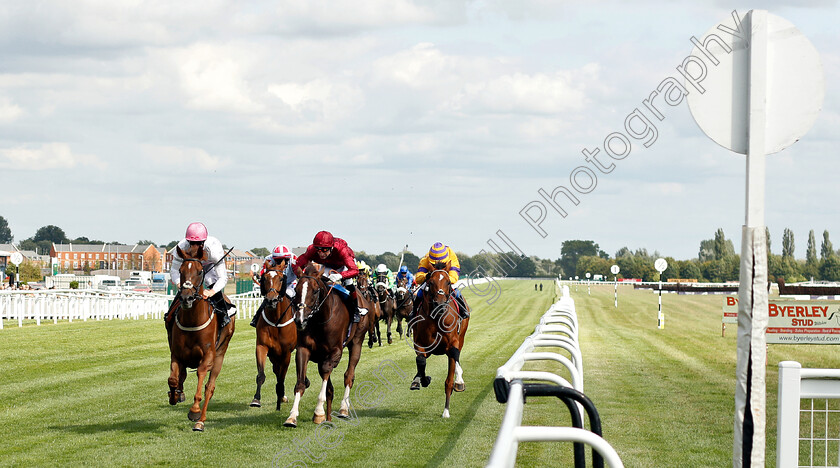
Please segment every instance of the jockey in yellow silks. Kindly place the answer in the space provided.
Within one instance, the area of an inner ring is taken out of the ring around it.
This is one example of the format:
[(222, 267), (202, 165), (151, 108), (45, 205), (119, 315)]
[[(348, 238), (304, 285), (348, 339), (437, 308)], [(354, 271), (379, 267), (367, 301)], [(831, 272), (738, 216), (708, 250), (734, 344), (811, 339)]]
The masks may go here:
[[(430, 251), (419, 261), (418, 270), (414, 278), (415, 285), (421, 286), (425, 283), (427, 275), (435, 270), (435, 263), (443, 263), (446, 265), (441, 269), (448, 272), (449, 278), (454, 290), (454, 295), (459, 306), (459, 315), (463, 318), (469, 317), (469, 309), (459, 290), (455, 285), (459, 279), (460, 271), (460, 264), (456, 255), (449, 247), (439, 242), (431, 246)], [(419, 286), (415, 300), (415, 310), (422, 301), (423, 293), (423, 288)]]

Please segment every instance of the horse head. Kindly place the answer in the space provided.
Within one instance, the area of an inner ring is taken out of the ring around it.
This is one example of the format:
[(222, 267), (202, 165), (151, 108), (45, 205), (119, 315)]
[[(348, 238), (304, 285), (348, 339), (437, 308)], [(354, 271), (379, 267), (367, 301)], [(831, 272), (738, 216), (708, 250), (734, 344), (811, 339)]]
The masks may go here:
[(202, 263), (208, 256), (202, 245), (192, 245), (184, 251), (180, 247), (176, 246), (176, 252), (184, 260), (179, 269), (180, 276), (179, 295), (182, 301), (182, 309), (191, 309), (202, 296), (204, 279), (205, 274)]
[(377, 282), (376, 287), (376, 292), (379, 299), (379, 302), (384, 302), (387, 300), (388, 296), (386, 285), (384, 282)]
[(307, 264), (298, 280), (296, 287), (296, 293), (294, 303), (296, 312), (294, 318), (298, 330), (304, 330), (310, 319), (320, 308), (326, 298), (326, 292), (327, 288), (322, 276), (326, 270), (322, 265), (312, 262)]
[(396, 298), (400, 301), (404, 300), (408, 292), (409, 287), (408, 284), (408, 279), (406, 275), (405, 277), (401, 277), (397, 279), (397, 283)]
[(445, 270), (446, 264), (437, 261), (434, 266), (435, 270), (428, 274), (425, 287), (426, 291), (425, 297), (430, 301), (434, 302), (435, 305), (440, 306), (450, 302), (451, 287), (451, 283), (448, 271)]
[(286, 279), (285, 274), (285, 270), (288, 260), (283, 258), (280, 263), (272, 266), (267, 265), (264, 273), (260, 280), (260, 286), (261, 292), (266, 301), (266, 305), (271, 308), (276, 308), (283, 296), (285, 289), (285, 285)]

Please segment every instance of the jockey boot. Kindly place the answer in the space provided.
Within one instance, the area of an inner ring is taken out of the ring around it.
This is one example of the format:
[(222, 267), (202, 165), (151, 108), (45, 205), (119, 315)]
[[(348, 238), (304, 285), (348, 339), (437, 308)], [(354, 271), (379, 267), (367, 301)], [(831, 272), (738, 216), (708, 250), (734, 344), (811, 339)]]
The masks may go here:
[(465, 319), (470, 317), (470, 311), (463, 296), (459, 293), (455, 293), (455, 298), (458, 305), (458, 312), (461, 319)]
[(249, 325), (256, 328), (258, 322), (263, 310), (265, 306), (265, 301), (263, 301), (256, 312)]
[[(358, 294), (356, 289), (352, 284), (346, 288), (351, 292), (346, 303), (350, 317), (351, 324), (347, 338), (344, 343), (346, 347), (347, 342), (353, 339), (361, 317), (360, 308), (358, 304)], [(366, 309), (364, 313), (368, 313)]]
[(164, 315), (165, 328), (166, 328), (168, 337), (168, 341), (171, 341), (172, 327), (173, 327), (174, 319), (177, 314), (178, 309), (180, 308), (181, 300), (179, 295), (176, 295), (173, 300), (168, 311)]
[(222, 293), (216, 293), (208, 299), (212, 306), (214, 307), (220, 330), (227, 326), (231, 322), (230, 318), (229, 309), (233, 308), (232, 304), (226, 296)]

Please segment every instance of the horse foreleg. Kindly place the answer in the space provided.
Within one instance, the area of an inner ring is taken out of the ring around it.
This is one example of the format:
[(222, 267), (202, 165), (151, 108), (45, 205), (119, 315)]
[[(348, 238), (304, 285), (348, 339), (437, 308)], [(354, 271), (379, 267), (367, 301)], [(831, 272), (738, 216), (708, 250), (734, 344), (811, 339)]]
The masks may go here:
[(196, 370), (197, 378), (197, 388), (194, 397), (194, 402), (189, 411), (188, 418), (192, 421), (203, 421), (201, 418), (205, 416), (201, 406), (202, 396), (202, 392), (207, 374), (212, 369), (213, 363), (213, 353), (208, 352), (203, 357)]
[(323, 379), (321, 390), (319, 394), (317, 403), (313, 417), (313, 422), (316, 424), (320, 424), (326, 420), (326, 416), (324, 407), (327, 400), (328, 392), (328, 387), (331, 387), (329, 380), (330, 372), (324, 373), (322, 371), (321, 375)]
[(341, 401), (340, 410), (338, 416), (345, 419), (350, 419), (350, 392), (354, 382), (355, 376), (355, 369), (359, 361), (362, 347), (358, 344), (354, 344), (349, 350), (348, 366), (344, 376), (344, 394)]
[(392, 308), (392, 313), (386, 317), (386, 335), (388, 344), (392, 344), (392, 337), (391, 326), (393, 319), (393, 310)]
[(455, 368), (456, 362), (454, 358), (450, 356), (448, 360), (449, 361), (447, 378), (446, 378), (444, 387), (445, 391), (446, 398), (445, 403), (445, 407), (442, 416), (444, 418), (449, 418), (450, 416), (449, 407), (450, 409), (450, 400), (453, 389), (454, 378)]
[(170, 389), (169, 394), (169, 405), (175, 405), (181, 400), (182, 390), (178, 390), (182, 387), (183, 381), (181, 378), (181, 373), (185, 374), (185, 369), (181, 369), (180, 363), (173, 358), (171, 360), (171, 369), (170, 376), (168, 379), (168, 385)]
[(308, 364), (310, 352), (306, 348), (297, 348), (296, 357), (297, 382), (294, 388), (294, 400), (290, 414), (286, 421), (284, 422), (284, 426), (289, 427), (297, 427), (297, 418), (299, 414), (299, 406), (301, 398), (307, 386), (306, 383), (306, 364)]
[(265, 381), (265, 371), (264, 373), (266, 359), (268, 350), (267, 346), (263, 345), (257, 345), (255, 353), (256, 357), (257, 372), (256, 381), (256, 391), (253, 399), (249, 406), (254, 407), (261, 407), (261, 388)]
[(290, 363), (291, 353), (285, 352), (272, 361), (274, 373), (277, 379), (276, 388), (275, 386), (277, 399), (276, 410), (279, 411), (282, 402), (287, 402), (288, 400), (285, 396), (285, 377)]
[(417, 372), (410, 387), (410, 390), (419, 390), (420, 386), (427, 387), (430, 383), (432, 377), (426, 376), (425, 372), (426, 368), (426, 353), (418, 353), (416, 359)]

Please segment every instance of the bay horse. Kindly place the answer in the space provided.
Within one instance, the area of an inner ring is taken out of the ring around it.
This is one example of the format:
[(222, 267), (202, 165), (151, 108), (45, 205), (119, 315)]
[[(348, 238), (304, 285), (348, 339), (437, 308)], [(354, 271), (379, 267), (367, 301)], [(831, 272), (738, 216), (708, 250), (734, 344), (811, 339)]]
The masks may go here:
[[(392, 344), (392, 338), (391, 327), (396, 307), (396, 301), (389, 293), (386, 287), (385, 283), (379, 282), (376, 287), (378, 298), (379, 306), (382, 312), (381, 318), (386, 322), (386, 334), (388, 344)], [(375, 325), (377, 337), (379, 337), (379, 344), (381, 347), (381, 340), (379, 326), (379, 320), (377, 320)]]
[(416, 354), (417, 372), (409, 390), (418, 390), (429, 385), (431, 378), (425, 372), (427, 358), (431, 355), (446, 355), (449, 360), (448, 372), (444, 387), (446, 398), (442, 418), (449, 418), (450, 399), (452, 391), (461, 392), (465, 390), (462, 369), (460, 365), (460, 352), (463, 347), (465, 335), (468, 327), (469, 317), (460, 319), (448, 272), (444, 270), (445, 264), (438, 262), (434, 265), (435, 270), (429, 273), (425, 282), (423, 298), (416, 315), (408, 325), (414, 332), (413, 344)]
[[(346, 304), (332, 285), (328, 285), (324, 278), (332, 271), (320, 264), (310, 262), (305, 267), (296, 287), (296, 296), (293, 302), (295, 311), (294, 318), (298, 333), (296, 357), (297, 382), (294, 389), (294, 402), (289, 416), (283, 425), (287, 427), (297, 427), (300, 400), (306, 388), (306, 365), (310, 361), (318, 364), (318, 370), (323, 380), (312, 422), (319, 424), (325, 421), (333, 421), (331, 412), (334, 390), (330, 377), (332, 372), (338, 365), (342, 356), (344, 340), (348, 333), (351, 318)], [(369, 314), (362, 316), (353, 336), (348, 339), (346, 344), (349, 350), (349, 361), (344, 377), (345, 390), (338, 416), (342, 418), (350, 418), (350, 391), (354, 382), (356, 366), (359, 362), (363, 339), (368, 327)], [(358, 294), (363, 304), (368, 305), (362, 294)]]
[(373, 348), (373, 343), (378, 341), (381, 347), (381, 338), (378, 332), (378, 322), (382, 316), (382, 312), (376, 290), (369, 284), (369, 278), (365, 274), (360, 274), (357, 278), (357, 294), (361, 294), (370, 304), (368, 315), (369, 315), (368, 321), (369, 325), (368, 330), (368, 344), (369, 348)]
[(405, 319), (408, 324), (409, 317), (414, 305), (413, 295), (409, 289), (408, 281), (408, 277), (397, 278), (397, 290), (395, 296), (395, 309), (394, 316), (397, 322), (396, 331), (402, 339), (402, 320)]
[(289, 366), (292, 353), (297, 345), (297, 329), (294, 325), (294, 311), (292, 307), (292, 301), (285, 293), (287, 285), (287, 278), (284, 272), (290, 259), (284, 259), (278, 264), (271, 266), (266, 263), (264, 273), (260, 279), (260, 290), (264, 300), (261, 314), (257, 321), (256, 332), (256, 363), (257, 367), (256, 388), (254, 398), (250, 404), (251, 407), (261, 407), (261, 388), (266, 379), (265, 370), (266, 357), (270, 359), (277, 382), (275, 387), (277, 399), (276, 410), (280, 410), (281, 402), (287, 402), (284, 383)]
[[(230, 325), (219, 335), (219, 324), (215, 317), (214, 306), (203, 296), (205, 272), (201, 262), (207, 260), (208, 254), (201, 245), (193, 245), (185, 251), (176, 246), (178, 255), (184, 259), (180, 269), (179, 298), (181, 302), (179, 309), (175, 311), (174, 323), (169, 338), (171, 361), (171, 372), (168, 380), (170, 405), (174, 405), (183, 400), (183, 384), (185, 380), (187, 368), (195, 368), (197, 372), (197, 388), (194, 398), (194, 402), (189, 411), (188, 418), (195, 423), (193, 431), (204, 431), (208, 404), (214, 393), (216, 380), (222, 368), (225, 354), (235, 329), (235, 316), (230, 317)], [(202, 386), (208, 371), (210, 374), (204, 389), (204, 405), (200, 405), (202, 398)]]

